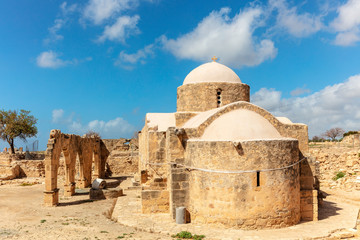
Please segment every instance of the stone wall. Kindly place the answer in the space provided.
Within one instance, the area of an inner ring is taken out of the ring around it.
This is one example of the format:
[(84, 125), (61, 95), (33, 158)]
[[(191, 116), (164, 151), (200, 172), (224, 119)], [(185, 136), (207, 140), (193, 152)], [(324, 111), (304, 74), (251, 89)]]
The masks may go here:
[(139, 158), (138, 143), (137, 139), (126, 139), (120, 138), (122, 139), (102, 139), (106, 147), (110, 153), (107, 160), (107, 167), (106, 165), (107, 172), (111, 173), (112, 176), (135, 175), (138, 171), (138, 164)]
[[(23, 153), (10, 154), (8, 153), (0, 153), (0, 175), (3, 175), (4, 178), (12, 179), (22, 177), (45, 177), (44, 159), (36, 160), (20, 160), (25, 158)], [(38, 155), (42, 158), (43, 154), (32, 154), (33, 157)]]
[[(336, 145), (331, 147), (314, 148), (310, 148), (310, 153), (319, 163), (319, 174), (318, 178), (320, 182), (321, 187), (326, 187), (338, 189), (349, 190), (357, 189), (360, 190), (360, 179), (356, 179), (360, 176), (360, 148), (337, 147)], [(338, 172), (342, 172), (345, 173), (345, 177), (334, 180)]]
[[(196, 223), (221, 224), (231, 227), (244, 228), (248, 229), (282, 227), (294, 225), (300, 221), (300, 192), (299, 165), (287, 169), (267, 172), (255, 172), (236, 174), (206, 172), (194, 170), (190, 172), (189, 183), (189, 203), (188, 207), (191, 217), (191, 221)], [(186, 165), (199, 168), (218, 170), (259, 170), (283, 167), (299, 161), (298, 141), (293, 140), (246, 141), (235, 143), (228, 141), (203, 141), (189, 140), (187, 144), (187, 150), (185, 154)]]
[[(250, 88), (247, 84), (239, 83), (222, 83), (219, 82), (215, 83), (206, 83), (188, 84), (178, 87), (177, 92), (177, 112), (201, 112), (205, 111), (229, 104), (234, 102), (241, 101), (250, 101)], [(221, 94), (218, 93), (220, 89)], [(217, 102), (220, 101), (220, 104)]]
[(360, 133), (356, 134), (354, 134), (344, 137), (342, 141), (341, 140), (342, 145), (346, 144), (350, 147), (360, 147)]
[(141, 193), (142, 213), (146, 214), (151, 213), (168, 213), (169, 211), (169, 192), (165, 190), (143, 190)]
[[(138, 157), (139, 159), (138, 142), (136, 139), (126, 139), (122, 138), (120, 139), (103, 139), (103, 141), (110, 154), (107, 160), (106, 170), (109, 175), (110, 172), (112, 176), (121, 176), (128, 175), (128, 176), (136, 174), (138, 170)], [(13, 177), (45, 177), (45, 169), (44, 162), (45, 154), (42, 152), (29, 152), (28, 157), (32, 160), (25, 160), (26, 152), (18, 152), (15, 154), (10, 154), (5, 152), (0, 154), (0, 175), (8, 175), (12, 172), (11, 168), (17, 164), (19, 167), (19, 174)], [(60, 176), (65, 175), (65, 158), (62, 152), (59, 159), (58, 174)], [(77, 155), (76, 157), (75, 172), (79, 172), (79, 160)], [(78, 180), (80, 176), (76, 175), (75, 178)]]

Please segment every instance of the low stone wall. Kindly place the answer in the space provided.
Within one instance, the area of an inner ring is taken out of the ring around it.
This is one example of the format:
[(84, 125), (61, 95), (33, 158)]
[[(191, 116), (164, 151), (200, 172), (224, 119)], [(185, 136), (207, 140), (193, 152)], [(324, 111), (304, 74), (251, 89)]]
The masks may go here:
[[(138, 160), (139, 156), (137, 144), (137, 139), (122, 139), (103, 139), (103, 141), (110, 154), (107, 160), (107, 166), (106, 164), (107, 173), (111, 173), (112, 176), (133, 175), (138, 172)], [(26, 156), (25, 152), (17, 152), (16, 154), (12, 154), (5, 152), (0, 154), (0, 175), (8, 175), (14, 172), (12, 169), (15, 165), (19, 165), (19, 173), (13, 178), (20, 177), (45, 177), (45, 169), (44, 162), (45, 154), (42, 152), (31, 152), (27, 155), (31, 160), (25, 160)], [(65, 176), (65, 168), (64, 164), (65, 158), (61, 152), (60, 162), (58, 170), (58, 176)], [(79, 167), (76, 163), (76, 172), (79, 172)]]
[[(360, 190), (360, 183), (357, 182), (357, 178), (360, 177), (360, 148), (337, 147), (336, 145), (332, 147), (314, 148), (310, 148), (310, 153), (319, 163), (319, 173), (318, 178), (322, 187), (326, 187), (347, 190), (351, 190), (356, 189)], [(341, 172), (345, 173), (345, 177), (340, 178), (336, 180), (336, 173)]]
[(168, 213), (169, 211), (169, 191), (163, 190), (145, 190), (141, 192), (142, 210), (143, 215), (144, 214), (155, 213)]
[(20, 177), (45, 177), (45, 173), (44, 160), (20, 160), (15, 162), (17, 163), (15, 164), (19, 165), (20, 169)]

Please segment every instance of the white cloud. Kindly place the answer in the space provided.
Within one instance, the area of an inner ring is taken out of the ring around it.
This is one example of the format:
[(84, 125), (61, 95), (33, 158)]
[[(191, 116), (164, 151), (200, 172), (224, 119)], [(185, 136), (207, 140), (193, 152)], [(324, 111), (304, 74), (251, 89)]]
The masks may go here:
[(148, 57), (154, 55), (154, 50), (156, 43), (156, 41), (154, 44), (150, 44), (146, 46), (142, 49), (140, 49), (135, 53), (131, 54), (127, 54), (125, 51), (121, 51), (119, 55), (117, 60), (115, 61), (114, 65), (119, 66), (123, 68), (128, 70), (132, 70), (134, 67), (134, 65), (140, 62), (141, 64), (145, 64)]
[(323, 25), (321, 21), (321, 17), (319, 16), (312, 15), (308, 13), (299, 14), (296, 7), (289, 8), (285, 0), (269, 0), (269, 7), (272, 9), (277, 9), (278, 13), (277, 18), (277, 27), (284, 29), (292, 35), (296, 37), (306, 37), (317, 32), (321, 29)]
[(138, 2), (137, 0), (90, 0), (86, 6), (83, 12), (83, 17), (91, 21), (95, 24), (97, 25), (101, 24), (106, 20), (125, 10), (127, 10), (133, 8), (137, 6)]
[(360, 33), (359, 29), (352, 30), (354, 31), (341, 32), (337, 34), (335, 39), (334, 42), (335, 45), (344, 46), (351, 46), (360, 41)]
[(311, 136), (320, 134), (333, 127), (341, 127), (347, 130), (360, 130), (360, 74), (351, 77), (344, 82), (326, 87), (323, 89), (308, 96), (292, 98), (281, 98), (281, 92), (271, 89), (261, 89), (253, 95), (251, 97), (251, 101), (255, 104), (260, 106), (271, 112), (276, 116), (283, 116), (288, 117), (294, 122), (301, 122), (309, 125), (309, 132)]
[(129, 136), (136, 130), (135, 127), (122, 118), (121, 117), (117, 117), (117, 118), (107, 121), (108, 122), (101, 120), (93, 120), (86, 124), (87, 125), (82, 125), (79, 121), (75, 121), (70, 124), (69, 126), (69, 130), (76, 133), (81, 135), (86, 133), (87, 131), (91, 130), (99, 133), (102, 137), (103, 138), (118, 138), (126, 136)]
[(98, 41), (102, 42), (106, 40), (125, 42), (125, 40), (128, 36), (132, 35), (137, 34), (141, 31), (137, 28), (137, 24), (140, 18), (138, 15), (134, 15), (136, 16), (122, 16), (118, 18), (116, 22), (112, 25), (110, 26), (106, 26), (103, 33), (98, 39)]
[(76, 113), (66, 114), (63, 109), (54, 109), (52, 112), (52, 123), (57, 124), (63, 125), (64, 132), (77, 134), (82, 135), (91, 130), (97, 132), (104, 138), (111, 138), (130, 137), (134, 132), (136, 130), (134, 126), (129, 123), (124, 119), (120, 117), (117, 117), (108, 121), (100, 120), (92, 120), (85, 124), (82, 123), (79, 117), (75, 117)]
[(49, 31), (49, 35), (44, 41), (45, 44), (47, 44), (51, 42), (55, 42), (63, 39), (64, 37), (60, 34), (58, 33), (64, 26), (69, 20), (69, 15), (77, 10), (77, 6), (76, 4), (68, 5), (67, 2), (63, 2), (60, 6), (62, 16), (54, 20), (54, 25), (48, 29)]
[(164, 48), (180, 59), (189, 59), (199, 61), (209, 61), (211, 57), (215, 55), (219, 57), (222, 63), (237, 68), (244, 66), (254, 66), (259, 64), (268, 59), (274, 58), (277, 54), (277, 50), (271, 40), (265, 39), (257, 41), (253, 36), (254, 31), (263, 24), (261, 18), (263, 11), (259, 8), (248, 8), (235, 15), (233, 18), (229, 17), (230, 8), (223, 8), (219, 11), (213, 11), (199, 23), (194, 30), (176, 39), (163, 39)]
[(56, 52), (50, 51), (44, 51), (46, 52), (42, 52), (37, 58), (37, 64), (39, 67), (46, 68), (57, 68), (62, 67), (70, 63), (69, 61), (65, 61), (60, 59), (58, 54)]
[(55, 19), (54, 24), (53, 26), (48, 29), (49, 31), (49, 37), (44, 40), (44, 41), (46, 44), (50, 42), (55, 42), (63, 39), (64, 37), (62, 35), (58, 34), (58, 31), (62, 28), (65, 23), (65, 20), (63, 19)]
[(293, 90), (290, 92), (291, 97), (292, 96), (299, 96), (304, 94), (312, 92), (310, 91), (312, 90), (305, 88), (297, 88)]
[(88, 58), (78, 60), (78, 59), (67, 60), (63, 60), (58, 57), (61, 55), (61, 54), (54, 52), (50, 50), (51, 51), (46, 51), (41, 53), (36, 59), (36, 62), (39, 67), (46, 68), (51, 68), (55, 69), (61, 67), (63, 67), (67, 65), (76, 65), (83, 62), (92, 61), (92, 58), (90, 57), (86, 57)]
[(65, 15), (71, 14), (72, 13), (76, 11), (77, 9), (77, 4), (68, 5), (67, 2), (63, 2), (60, 6), (61, 11), (62, 9), (62, 14)]
[(55, 123), (59, 123), (62, 119), (64, 115), (64, 110), (62, 109), (54, 109), (52, 112), (52, 122)]
[(360, 41), (360, 28), (359, 30), (360, 24), (360, 0), (348, 0), (347, 2), (339, 7), (337, 11), (339, 15), (330, 23), (330, 27), (334, 30), (338, 32), (338, 33), (335, 39), (334, 44), (344, 46), (349, 46), (354, 44)]

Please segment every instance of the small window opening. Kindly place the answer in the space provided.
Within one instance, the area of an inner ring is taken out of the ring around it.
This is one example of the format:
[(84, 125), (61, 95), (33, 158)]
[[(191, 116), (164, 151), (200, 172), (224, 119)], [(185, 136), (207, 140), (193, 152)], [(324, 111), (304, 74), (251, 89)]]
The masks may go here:
[(221, 89), (217, 89), (217, 107), (220, 107), (221, 106), (221, 102), (222, 98), (221, 96), (222, 90)]
[(261, 186), (260, 185), (260, 171), (255, 172), (257, 173), (257, 187)]

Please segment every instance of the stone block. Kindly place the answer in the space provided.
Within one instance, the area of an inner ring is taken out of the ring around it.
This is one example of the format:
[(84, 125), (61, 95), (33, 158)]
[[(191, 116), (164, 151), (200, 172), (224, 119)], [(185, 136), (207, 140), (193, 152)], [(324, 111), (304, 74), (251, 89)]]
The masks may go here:
[(53, 190), (55, 191), (44, 191), (44, 205), (47, 206), (57, 206), (59, 202), (58, 189)]

